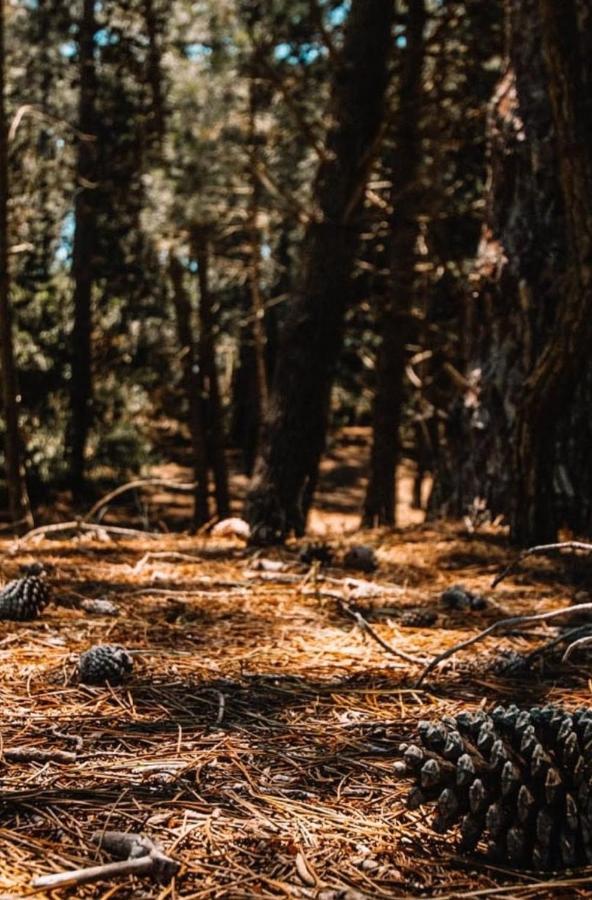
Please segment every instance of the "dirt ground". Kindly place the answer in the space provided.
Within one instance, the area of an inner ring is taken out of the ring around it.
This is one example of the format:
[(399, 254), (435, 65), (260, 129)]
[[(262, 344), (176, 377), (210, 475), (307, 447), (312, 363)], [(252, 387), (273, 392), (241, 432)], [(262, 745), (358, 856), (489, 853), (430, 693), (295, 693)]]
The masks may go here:
[[(298, 562), (296, 544), (263, 555), (245, 547), (240, 539), (169, 534), (155, 538), (98, 534), (0, 542), (2, 580), (17, 576), (20, 564), (36, 560), (52, 564), (53, 603), (34, 622), (0, 622), (0, 713), (3, 759), (0, 765), (0, 897), (53, 896), (160, 898), (315, 898), (321, 900), (421, 897), (592, 897), (592, 878), (581, 872), (539, 878), (490, 865), (484, 856), (465, 857), (456, 851), (454, 837), (433, 834), (426, 811), (409, 812), (404, 801), (410, 784), (393, 773), (399, 743), (415, 731), (417, 721), (502, 702), (557, 702), (572, 707), (590, 703), (590, 685), (583, 661), (521, 680), (491, 674), (488, 663), (499, 646), (529, 651), (555, 633), (543, 625), (521, 636), (490, 638), (441, 665), (420, 689), (415, 686), (423, 665), (435, 654), (509, 613), (546, 611), (582, 598), (591, 588), (590, 564), (581, 559), (528, 560), (493, 592), (490, 580), (513, 557), (500, 528), (468, 535), (460, 524), (421, 525), (422, 513), (408, 509), (409, 480), (400, 498), (409, 523), (397, 532), (355, 532), (361, 487), (358, 474), (329, 470), (312, 525), (334, 548), (335, 564), (320, 572)], [(94, 864), (98, 855), (89, 837), (107, 828), (146, 833), (182, 864), (178, 876), (166, 886), (132, 877), (43, 893), (30, 887), (33, 877)], [(87, 687), (76, 682), (76, 656), (94, 643), (119, 643), (137, 651), (132, 678), (125, 687)], [(442, 589), (459, 582), (493, 600), (483, 612), (446, 612), (438, 604)], [(379, 566), (371, 576), (345, 570), (341, 564), (345, 548), (360, 541), (375, 548)], [(417, 662), (390, 656), (345, 613), (338, 597), (360, 609), (379, 637)], [(439, 617), (431, 627), (406, 627), (400, 617), (406, 609), (434, 607)], [(110, 598), (119, 608), (119, 616), (93, 616), (79, 606), (81, 598)], [(10, 762), (8, 749), (46, 749), (49, 760)], [(375, 583), (376, 597), (350, 582), (351, 577)], [(75, 753), (68, 763), (50, 757), (56, 750)]]

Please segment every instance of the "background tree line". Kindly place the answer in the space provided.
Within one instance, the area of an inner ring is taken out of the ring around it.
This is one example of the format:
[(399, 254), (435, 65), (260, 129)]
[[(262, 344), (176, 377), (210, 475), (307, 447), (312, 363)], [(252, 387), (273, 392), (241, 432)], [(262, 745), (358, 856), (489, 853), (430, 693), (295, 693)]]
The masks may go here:
[(365, 525), (394, 525), (396, 463), (407, 454), (435, 478), (429, 509), (434, 514), (503, 516), (519, 543), (553, 539), (561, 527), (588, 534), (592, 523), (590, 392), (592, 201), (591, 17), (585, 1), (511, 0), (500, 2), (417, 0), (200, 0), (81, 0), (73, 5), (51, 0), (3, 0), (0, 98), (0, 300), (5, 480), (3, 505), (12, 523), (27, 523), (33, 509), (67, 488), (78, 505), (98, 481), (128, 477), (185, 447), (195, 474), (194, 524), (230, 511), (227, 452), (234, 447), (252, 478), (245, 509), (256, 539), (266, 543), (304, 532), (327, 439), (344, 423), (371, 426), (370, 472), (362, 517)]

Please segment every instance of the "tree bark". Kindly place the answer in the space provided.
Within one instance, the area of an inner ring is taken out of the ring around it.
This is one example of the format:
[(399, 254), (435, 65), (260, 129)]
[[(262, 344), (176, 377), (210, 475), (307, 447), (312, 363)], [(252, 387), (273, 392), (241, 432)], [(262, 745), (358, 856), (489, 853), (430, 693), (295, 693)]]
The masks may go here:
[(96, 25), (94, 12), (95, 0), (83, 0), (82, 17), (80, 21), (78, 43), (80, 77), (78, 119), (79, 133), (76, 167), (75, 228), (72, 261), (72, 274), (74, 282), (74, 322), (72, 334), (72, 345), (70, 449), (70, 485), (74, 497), (79, 496), (84, 486), (85, 474), (85, 453), (91, 421), (92, 383), (92, 322), (93, 256), (96, 243), (96, 221), (93, 193), (96, 175), (95, 166), (95, 123), (96, 77), (94, 54)]
[(373, 409), (373, 434), (369, 480), (366, 493), (362, 523), (367, 527), (395, 525), (396, 503), (396, 469), (400, 454), (399, 430), (405, 396), (405, 371), (407, 360), (407, 347), (413, 335), (413, 307), (415, 280), (415, 246), (417, 238), (418, 191), (417, 179), (421, 155), (420, 113), (424, 51), (424, 31), (426, 16), (424, 0), (410, 0), (405, 34), (406, 46), (398, 102), (397, 120), (394, 131), (394, 143), (389, 166), (392, 183), (391, 205), (393, 209), (390, 219), (390, 282), (379, 320), (380, 345), (376, 365), (376, 387)]
[(7, 126), (5, 106), (5, 54), (4, 31), (4, 0), (0, 0), (0, 374), (2, 382), (2, 399), (5, 430), (5, 466), (9, 512), (13, 525), (32, 523), (22, 457), (22, 449), (18, 421), (18, 392), (13, 345), (12, 322), (10, 302), (10, 279), (8, 261), (8, 191)]
[(592, 399), (592, 363), (589, 352), (592, 329), (592, 193), (590, 132), (591, 28), (588, 4), (574, 0), (558, 8), (544, 0), (507, 0), (506, 9), (508, 42), (506, 71), (494, 98), (490, 120), (490, 171), (487, 215), (471, 286), (471, 342), (465, 395), (450, 416), (447, 431), (448, 453), (447, 472), (436, 477), (449, 484), (447, 511), (463, 515), (478, 499), (494, 516), (501, 515), (509, 522), (512, 540), (524, 545), (554, 541), (561, 525), (583, 532), (592, 528), (590, 453), (582, 450)]
[(394, 6), (393, 0), (353, 0), (348, 18), (341, 57), (334, 71), (326, 145), (313, 188), (313, 219), (307, 227), (302, 249), (300, 286), (295, 292), (284, 324), (262, 442), (246, 504), (246, 512), (255, 542), (280, 542), (291, 532), (301, 534), (325, 439), (335, 367), (342, 344), (343, 324), (358, 239), (358, 223), (368, 175), (381, 135)]
[(172, 287), (183, 372), (183, 385), (186, 393), (189, 416), (189, 427), (191, 438), (194, 479), (196, 484), (194, 495), (194, 524), (199, 527), (210, 520), (208, 488), (207, 448), (202, 395), (203, 386), (192, 322), (193, 317), (190, 298), (183, 283), (184, 270), (176, 256), (171, 252), (169, 260), (169, 270)]
[(556, 458), (557, 431), (554, 426), (572, 395), (592, 340), (592, 112), (590, 106), (592, 86), (592, 16), (589, 5), (577, 0), (569, 0), (558, 8), (549, 0), (539, 0), (538, 9), (541, 23), (542, 47), (553, 119), (558, 167), (558, 178), (565, 216), (567, 251), (565, 286), (557, 304), (554, 326), (525, 384), (523, 401), (518, 411), (515, 459), (517, 494), (511, 520), (511, 536), (517, 543), (527, 545), (556, 540), (559, 522), (553, 494), (553, 462)]
[(195, 227), (192, 231), (192, 246), (197, 265), (199, 292), (199, 358), (208, 413), (208, 458), (214, 477), (217, 514), (222, 519), (230, 515), (230, 506), (222, 405), (220, 395), (215, 353), (214, 328), (214, 319), (209, 281), (210, 244), (206, 228)]
[(248, 226), (250, 250), (250, 257), (248, 267), (248, 277), (251, 299), (251, 328), (257, 390), (255, 399), (256, 407), (254, 413), (256, 417), (257, 441), (260, 439), (263, 420), (268, 401), (268, 387), (266, 355), (265, 307), (261, 287), (261, 237), (259, 227), (259, 213), (261, 186), (258, 173), (259, 159), (259, 149), (257, 128), (258, 88), (255, 75), (251, 75), (249, 84), (248, 115), (248, 156), (250, 191), (248, 210)]

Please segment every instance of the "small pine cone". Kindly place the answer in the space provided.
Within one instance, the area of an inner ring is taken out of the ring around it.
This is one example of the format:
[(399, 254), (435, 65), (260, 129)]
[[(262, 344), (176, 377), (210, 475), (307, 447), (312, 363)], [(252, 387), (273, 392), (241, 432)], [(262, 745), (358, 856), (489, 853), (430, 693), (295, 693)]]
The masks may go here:
[(307, 565), (317, 562), (322, 566), (330, 566), (334, 556), (333, 551), (328, 544), (321, 542), (309, 543), (302, 547), (298, 554), (298, 560)]
[(345, 568), (371, 573), (379, 566), (373, 549), (365, 545), (352, 545), (345, 554), (343, 560), (343, 564)]
[(436, 807), (432, 825), (440, 833), (456, 828), (462, 849), (472, 851), (481, 843), (500, 862), (536, 870), (554, 870), (592, 864), (592, 709), (581, 709), (572, 714), (552, 705), (522, 710), (513, 705), (508, 707), (496, 707), (489, 715), (483, 712), (466, 713), (434, 723), (419, 723), (419, 742), (402, 746), (405, 774), (413, 778), (415, 784), (408, 797), (408, 808), (416, 809), (426, 803)]
[(440, 598), (440, 602), (443, 607), (449, 610), (472, 611), (480, 611), (486, 608), (487, 604), (487, 599), (468, 590), (462, 585), (453, 585), (442, 593)]
[(433, 626), (437, 619), (437, 612), (429, 608), (417, 608), (405, 611), (400, 618), (400, 624), (406, 627), (422, 628)]
[(488, 669), (493, 674), (513, 678), (526, 676), (532, 672), (531, 662), (526, 654), (523, 654), (512, 649), (503, 648), (497, 652), (489, 662)]
[(108, 683), (112, 685), (118, 685), (126, 681), (133, 668), (133, 658), (123, 646), (106, 644), (93, 646), (79, 657), (79, 679), (82, 684), (101, 685)]
[(49, 601), (50, 597), (50, 590), (44, 578), (37, 575), (30, 575), (11, 581), (0, 592), (0, 619), (19, 621), (31, 620), (37, 618)]

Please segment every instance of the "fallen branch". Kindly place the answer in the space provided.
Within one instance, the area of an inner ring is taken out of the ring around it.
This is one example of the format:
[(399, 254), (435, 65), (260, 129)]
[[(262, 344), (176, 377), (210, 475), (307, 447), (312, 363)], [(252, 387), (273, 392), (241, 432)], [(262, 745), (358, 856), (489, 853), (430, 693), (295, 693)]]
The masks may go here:
[(404, 652), (392, 647), (377, 634), (360, 612), (354, 609), (342, 598), (337, 595), (332, 595), (338, 602), (340, 609), (347, 615), (353, 619), (361, 630), (367, 634), (387, 652), (392, 655), (414, 665), (423, 665), (423, 662)]
[(52, 888), (83, 884), (99, 880), (109, 880), (116, 877), (128, 875), (150, 875), (162, 884), (171, 880), (180, 868), (180, 864), (168, 856), (146, 836), (130, 833), (105, 831), (96, 833), (91, 838), (92, 842), (115, 857), (119, 857), (121, 861), (41, 876), (34, 878), (31, 886), (38, 888)]
[(81, 521), (87, 522), (97, 515), (97, 513), (105, 507), (114, 499), (129, 491), (145, 487), (164, 487), (171, 490), (188, 491), (194, 490), (196, 486), (195, 483), (183, 483), (157, 478), (148, 478), (144, 479), (138, 479), (125, 484), (110, 492), (94, 504)]
[(425, 668), (415, 686), (419, 688), (427, 676), (439, 663), (449, 658), (461, 650), (473, 645), (488, 636), (503, 629), (509, 628), (519, 625), (535, 622), (545, 621), (579, 612), (592, 612), (592, 602), (574, 605), (545, 613), (510, 617), (496, 622), (476, 635), (454, 645), (442, 653), (435, 656)]
[(76, 762), (77, 760), (77, 753), (68, 751), (56, 750), (49, 750), (21, 747), (15, 747), (13, 748), (3, 747), (2, 754), (5, 760), (16, 763), (23, 762), (36, 762), (41, 763), (54, 762), (66, 764)]
[(16, 541), (18, 546), (40, 536), (45, 536), (49, 534), (58, 534), (62, 532), (72, 531), (80, 533), (83, 532), (88, 532), (112, 534), (119, 536), (126, 536), (148, 538), (157, 538), (161, 539), (163, 535), (159, 532), (150, 532), (116, 526), (108, 526), (100, 524), (87, 523), (80, 520), (73, 520), (65, 522), (52, 524), (37, 527), (27, 532)]
[(494, 579), (491, 585), (493, 589), (512, 572), (513, 572), (524, 559), (532, 555), (548, 552), (554, 550), (582, 550), (588, 553), (592, 553), (592, 544), (575, 541), (564, 542), (539, 545), (529, 548), (521, 552), (517, 558), (512, 562), (498, 575)]

